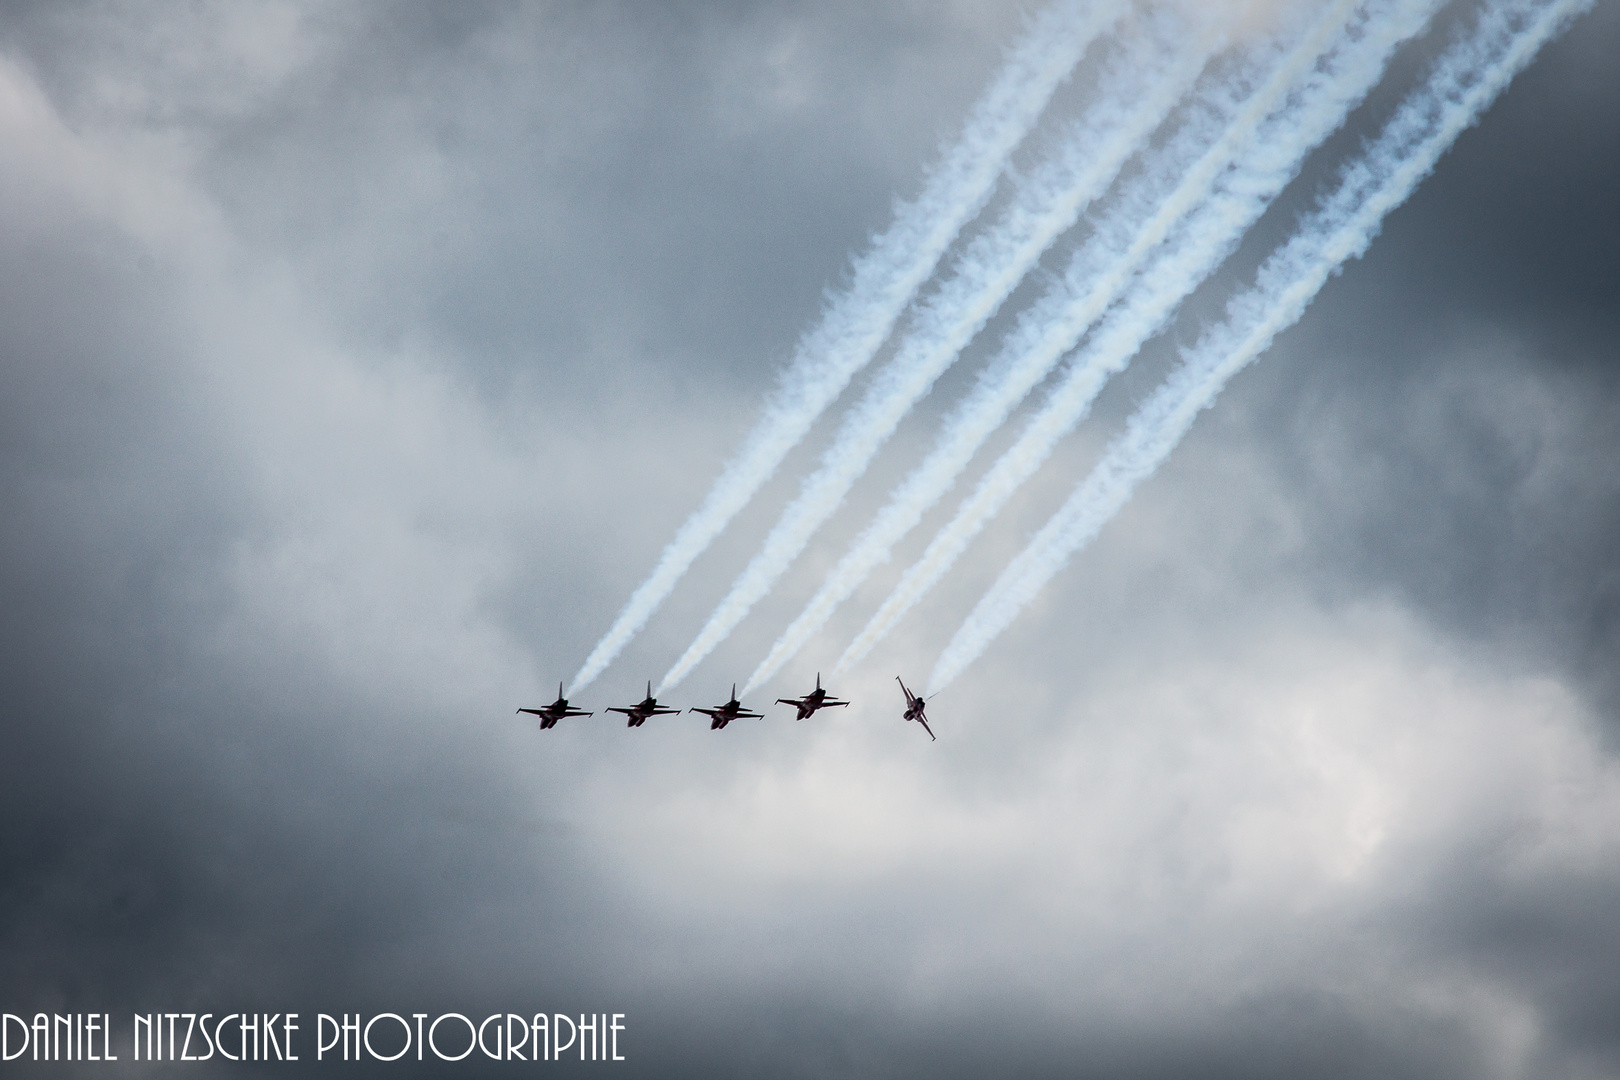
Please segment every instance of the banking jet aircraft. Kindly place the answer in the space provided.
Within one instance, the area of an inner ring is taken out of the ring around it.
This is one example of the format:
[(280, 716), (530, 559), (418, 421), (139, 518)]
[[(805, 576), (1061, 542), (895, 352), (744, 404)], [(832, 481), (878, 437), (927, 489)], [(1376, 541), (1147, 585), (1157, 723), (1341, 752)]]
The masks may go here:
[(907, 707), (904, 714), (904, 719), (908, 721), (917, 720), (929, 734), (931, 739), (937, 740), (928, 726), (924, 712), (925, 706), (924, 699), (911, 693), (905, 686), (902, 680), (896, 676), (907, 702)]
[(649, 680), (647, 687), (647, 697), (637, 705), (625, 708), (611, 707), (605, 710), (626, 714), (628, 727), (640, 727), (650, 716), (679, 714), (682, 710), (675, 708), (659, 707), (656, 698), (653, 697)]
[(724, 729), (731, 720), (743, 718), (762, 718), (763, 714), (743, 710), (736, 696), (735, 684), (733, 684), (731, 698), (726, 704), (717, 706), (713, 709), (694, 707), (687, 711), (707, 714), (711, 719), (711, 730)]
[(847, 706), (849, 702), (829, 697), (821, 685), (818, 671), (815, 690), (800, 699), (777, 699), (777, 703), (791, 704), (798, 709), (796, 720), (802, 720), (810, 716), (817, 710), (824, 707)]
[(562, 684), (559, 682), (559, 695), (556, 701), (541, 709), (531, 709), (521, 708), (516, 712), (535, 715), (540, 718), (540, 729), (548, 729), (555, 726), (561, 718), (579, 716), (591, 716), (594, 712), (571, 709), (567, 700), (562, 694)]

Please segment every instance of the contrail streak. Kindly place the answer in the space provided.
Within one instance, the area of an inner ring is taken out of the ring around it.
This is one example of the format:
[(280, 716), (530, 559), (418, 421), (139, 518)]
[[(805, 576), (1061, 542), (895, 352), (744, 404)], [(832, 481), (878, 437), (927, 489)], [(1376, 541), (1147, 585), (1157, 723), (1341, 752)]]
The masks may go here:
[(962, 136), (930, 173), (917, 200), (896, 205), (894, 222), (852, 266), (849, 286), (829, 298), (819, 324), (800, 341), (762, 415), (700, 505), (664, 549), (651, 575), (641, 584), (573, 679), (570, 695), (590, 683), (638, 633), (695, 560), (742, 509), (859, 369), (868, 363), (917, 289), (925, 282), (960, 229), (983, 208), (1010, 153), (1027, 134), (1053, 94), (1095, 38), (1108, 29), (1127, 8), (1127, 0), (1060, 0), (1030, 22), (999, 74), (968, 117)]
[(1225, 322), (1208, 332), (1183, 357), (1183, 364), (1139, 409), (1090, 474), (981, 599), (940, 657), (930, 677), (931, 693), (947, 685), (993, 641), (1079, 549), (1089, 542), (1176, 446), (1201, 410), (1209, 406), (1230, 378), (1267, 349), (1277, 334), (1297, 321), (1326, 280), (1349, 259), (1359, 257), (1375, 237), (1385, 216), (1411, 194), (1455, 140), (1568, 21), (1591, 6), (1592, 0), (1511, 0), (1488, 6), (1470, 37), (1446, 50), (1424, 86), (1407, 98), (1375, 143), (1341, 172), (1338, 186), (1301, 225), (1295, 236), (1264, 263), (1253, 287), (1231, 300)]
[(1088, 203), (1107, 189), (1124, 163), (1152, 133), (1196, 79), (1209, 55), (1206, 47), (1187, 48), (1182, 42), (1204, 36), (1167, 12), (1148, 20), (1152, 32), (1131, 34), (1133, 44), (1111, 60), (1097, 104), (1066, 135), (1055, 154), (1021, 181), (1009, 206), (994, 225), (973, 238), (935, 294), (919, 306), (900, 345), (859, 402), (849, 411), (820, 463), (688, 649), (662, 679), (659, 690), (671, 689), (727, 635), (771, 588), (842, 499), (915, 402), (930, 389), (1056, 238), (1073, 226)]
[[(1295, 68), (1264, 104), (1273, 106), (1235, 132), (1228, 155), (1238, 159), (1218, 180), (1199, 185), (1205, 200), (1181, 220), (1168, 242), (1158, 248), (1142, 274), (1130, 283), (1125, 302), (1114, 309), (1068, 366), (1067, 374), (1015, 444), (994, 465), (842, 655), (836, 666), (840, 671), (862, 658), (939, 581), (987, 524), (1083, 418), (1106, 380), (1128, 364), (1144, 342), (1162, 327), (1183, 299), (1217, 268), (1270, 203), (1295, 175), (1311, 150), (1342, 124), (1350, 109), (1379, 81), (1394, 49), (1425, 26), (1440, 0), (1376, 0), (1361, 5), (1343, 34), (1304, 70)], [(1064, 344), (1072, 347), (1081, 327), (1066, 328)], [(1119, 280), (1119, 288), (1102, 300), (1104, 307), (1126, 284)]]
[(1280, 99), (1345, 23), (1355, 0), (1341, 0), (1326, 7), (1290, 49), (1274, 41), (1254, 50), (1243, 69), (1212, 80), (1199, 96), (1181, 130), (1164, 146), (1149, 152), (1141, 174), (1130, 183), (1111, 212), (1071, 260), (1066, 272), (1021, 318), (982, 373), (972, 395), (952, 411), (928, 458), (907, 477), (833, 570), (802, 613), (781, 636), (748, 681), (746, 693), (762, 684), (815, 635), (831, 616), (950, 487), (977, 450), (1113, 301), (1145, 253), (1161, 240), (1178, 217), (1203, 197), (1258, 122)]

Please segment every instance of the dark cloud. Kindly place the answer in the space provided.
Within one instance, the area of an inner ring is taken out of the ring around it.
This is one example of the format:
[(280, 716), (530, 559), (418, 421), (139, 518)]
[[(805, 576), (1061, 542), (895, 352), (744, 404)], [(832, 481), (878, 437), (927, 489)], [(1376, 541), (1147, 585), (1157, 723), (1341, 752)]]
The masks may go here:
[(1325, 292), (1308, 321), (1291, 335), (1293, 362), (1269, 366), (1269, 431), (1292, 431), (1279, 458), (1310, 494), (1314, 555), (1349, 573), (1351, 590), (1394, 588), (1460, 633), (1492, 640), (1571, 673), (1594, 692), (1612, 723), (1616, 701), (1610, 660), (1616, 653), (1616, 579), (1609, 539), (1620, 524), (1620, 497), (1606, 463), (1620, 448), (1620, 432), (1611, 415), (1620, 377), (1614, 353), (1615, 308), (1607, 299), (1620, 217), (1603, 189), (1615, 166), (1613, 142), (1598, 134), (1616, 130), (1620, 87), (1591, 51), (1620, 32), (1613, 10), (1594, 11), (1517, 81), (1478, 129), (1468, 132), (1410, 204), (1392, 215), (1378, 244)]

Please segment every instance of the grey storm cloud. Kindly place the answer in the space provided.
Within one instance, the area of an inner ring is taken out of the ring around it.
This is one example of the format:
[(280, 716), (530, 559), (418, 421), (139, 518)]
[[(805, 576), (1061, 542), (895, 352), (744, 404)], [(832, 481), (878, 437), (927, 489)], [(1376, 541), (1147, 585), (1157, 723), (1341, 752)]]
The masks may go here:
[[(98, 1012), (207, 1011), (385, 1012), (624, 1012), (628, 1076), (1602, 1076), (1620, 1068), (1620, 763), (1617, 279), (1620, 8), (1599, 4), (1541, 54), (1295, 325), (1205, 413), (1159, 472), (930, 711), (938, 744), (901, 722), (896, 672), (919, 682), (967, 611), (1100, 454), (1109, 436), (1294, 224), (1472, 5), (1454, 4), (1305, 170), (934, 593), (833, 689), (855, 704), (794, 724), (768, 698), (800, 693), (831, 664), (955, 507), (943, 504), (750, 705), (768, 716), (711, 733), (692, 716), (630, 732), (600, 709), (629, 703), (681, 653), (815, 464), (837, 423), (824, 418), (581, 701), (598, 716), (543, 732), (514, 714), (573, 673), (744, 436), (801, 334), (961, 123), (1023, 25), (1012, 3), (307, 5), (10, 4), (0, 21), (0, 701), (0, 1012)], [(674, 704), (711, 703), (748, 675), (907, 469), (1035, 287), (1024, 286), (908, 419), (803, 557), (682, 686)], [(1099, 65), (1089, 58), (1050, 109), (1073, 117)], [(405, 1061), (332, 1067), (372, 1076), (428, 1070)], [(1050, 280), (1074, 248), (1059, 243), (1031, 280)], [(1028, 176), (1051, 130), (1012, 159)], [(73, 1074), (137, 1075), (129, 1060)]]

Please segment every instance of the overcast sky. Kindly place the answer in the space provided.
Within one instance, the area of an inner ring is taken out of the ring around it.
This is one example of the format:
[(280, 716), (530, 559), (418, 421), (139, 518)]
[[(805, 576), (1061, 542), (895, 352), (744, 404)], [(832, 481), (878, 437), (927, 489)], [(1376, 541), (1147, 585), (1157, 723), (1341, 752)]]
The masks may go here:
[[(317, 4), (7, 3), (0, 27), (0, 1012), (143, 1011), (552, 1012), (625, 1012), (623, 1076), (1594, 1077), (1620, 1075), (1620, 72), (1620, 6), (1603, 1), (1541, 55), (1292, 328), (1203, 415), (1163, 470), (928, 712), (939, 742), (902, 721), (896, 673), (918, 685), (977, 598), (1086, 471), (1121, 421), (1403, 94), (1470, 2), (1398, 58), (1382, 86), (936, 591), (834, 691), (854, 703), (798, 723), (772, 699), (808, 691), (951, 512), (949, 499), (750, 706), (768, 715), (712, 733), (701, 716), (660, 718), (635, 731), (600, 713), (543, 732), (525, 715), (569, 680), (747, 431), (823, 297), (955, 134), (1021, 28), (1020, 6), (997, 2)], [(1001, 317), (920, 405), (783, 582), (669, 699), (711, 706), (744, 679), (929, 440), (1009, 319)], [(594, 710), (635, 702), (686, 647), (828, 442), (833, 412), (705, 555), (632, 645), (574, 704)], [(1013, 165), (1024, 170), (1094, 84), (1093, 53)]]

